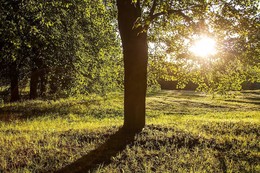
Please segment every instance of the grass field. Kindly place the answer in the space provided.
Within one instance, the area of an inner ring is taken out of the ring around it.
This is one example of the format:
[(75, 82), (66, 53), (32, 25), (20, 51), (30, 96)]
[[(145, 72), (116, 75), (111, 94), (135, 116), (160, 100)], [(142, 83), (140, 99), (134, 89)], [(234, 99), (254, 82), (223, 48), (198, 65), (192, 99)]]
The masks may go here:
[(119, 93), (112, 93), (105, 97), (94, 95), (48, 101), (41, 100), (18, 102), (20, 103), (6, 104), (0, 103), (0, 172), (53, 172), (78, 160), (87, 165), (91, 172), (196, 172), (260, 172), (260, 91), (242, 91), (236, 98), (217, 98), (213, 99), (209, 96), (191, 91), (162, 91), (147, 95), (147, 126), (138, 134), (125, 136), (119, 141), (120, 132), (118, 131), (123, 122), (123, 95)]

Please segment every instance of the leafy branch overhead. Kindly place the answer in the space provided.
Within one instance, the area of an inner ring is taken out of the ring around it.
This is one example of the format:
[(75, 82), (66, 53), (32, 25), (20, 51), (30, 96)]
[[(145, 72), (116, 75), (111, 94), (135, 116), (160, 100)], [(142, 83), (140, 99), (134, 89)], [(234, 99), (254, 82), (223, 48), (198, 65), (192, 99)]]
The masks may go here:
[[(163, 78), (167, 80), (171, 79), (181, 81), (183, 80), (196, 82), (200, 85), (202, 81), (199, 78), (205, 73), (220, 74), (230, 76), (231, 74), (219, 70), (225, 68), (229, 68), (231, 63), (238, 63), (244, 66), (243, 70), (236, 70), (240, 76), (247, 76), (242, 79), (229, 82), (237, 82), (238, 86), (245, 81), (259, 81), (260, 74), (257, 69), (253, 74), (251, 69), (259, 68), (260, 56), (259, 44), (260, 36), (260, 9), (258, 1), (204, 1), (164, 1), (158, 0), (148, 1), (134, 1), (140, 4), (142, 10), (142, 14), (135, 23), (135, 27), (143, 27), (142, 32), (147, 32), (151, 47), (149, 47), (150, 56), (149, 61), (155, 65), (160, 66), (165, 63), (164, 61), (171, 61), (166, 68), (176, 68), (175, 72), (170, 74), (157, 75), (157, 78)], [(210, 63), (210, 67), (194, 70), (195, 66), (204, 66), (206, 64), (192, 54), (189, 50), (195, 40), (203, 36), (208, 36), (216, 39), (217, 53), (213, 58), (216, 63)], [(217, 88), (227, 90), (240, 89), (241, 87), (237, 87), (226, 89), (222, 88), (223, 84), (218, 85), (218, 81), (215, 81)], [(185, 70), (183, 78), (177, 78), (178, 74)], [(150, 70), (154, 72), (162, 74), (162, 68), (159, 70)], [(163, 56), (160, 61), (158, 61), (158, 56)], [(188, 61), (193, 64), (182, 63)], [(206, 84), (208, 89), (212, 86)], [(150, 77), (155, 75), (150, 73)], [(241, 65), (235, 65), (238, 67)], [(186, 70), (188, 68), (191, 70)]]

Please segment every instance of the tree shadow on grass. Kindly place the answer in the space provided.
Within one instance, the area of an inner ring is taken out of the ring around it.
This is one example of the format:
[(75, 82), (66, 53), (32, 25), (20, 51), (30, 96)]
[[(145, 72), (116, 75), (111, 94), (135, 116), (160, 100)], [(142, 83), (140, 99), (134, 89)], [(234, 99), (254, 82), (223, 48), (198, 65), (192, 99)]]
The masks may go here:
[(104, 143), (94, 150), (93, 150), (86, 155), (80, 158), (74, 162), (55, 172), (58, 173), (81, 173), (91, 172), (98, 168), (100, 164), (101, 165), (107, 165), (111, 163), (111, 158), (117, 155), (117, 154), (125, 149), (127, 145), (134, 143), (134, 139), (135, 135), (139, 132), (133, 133), (129, 133), (127, 132), (122, 128), (117, 131), (117, 132), (110, 136), (108, 140)]
[(260, 100), (256, 98), (257, 99), (251, 99), (253, 98), (249, 99), (247, 97), (247, 100), (224, 100), (230, 102), (234, 102), (246, 104), (260, 105)]
[(31, 119), (48, 115), (49, 114), (58, 114), (60, 115), (67, 114), (71, 113), (70, 108), (71, 107), (70, 103), (65, 103), (59, 104), (58, 102), (53, 104), (49, 104), (48, 102), (38, 101), (32, 102), (26, 101), (28, 102), (19, 102), (14, 104), (5, 105), (2, 107), (0, 107), (0, 121), (9, 122), (13, 120), (22, 120)]
[(0, 122), (11, 122), (15, 120), (19, 120), (19, 121), (35, 119), (35, 118), (48, 116), (55, 117), (61, 117), (66, 116), (70, 114), (73, 114), (81, 116), (90, 115), (96, 118), (102, 118), (102, 116), (111, 116), (109, 115), (118, 116), (123, 116), (123, 108), (101, 106), (108, 103), (98, 100), (77, 100), (47, 101), (41, 100), (27, 101), (23, 102), (19, 102), (12, 104), (8, 104), (0, 105)]

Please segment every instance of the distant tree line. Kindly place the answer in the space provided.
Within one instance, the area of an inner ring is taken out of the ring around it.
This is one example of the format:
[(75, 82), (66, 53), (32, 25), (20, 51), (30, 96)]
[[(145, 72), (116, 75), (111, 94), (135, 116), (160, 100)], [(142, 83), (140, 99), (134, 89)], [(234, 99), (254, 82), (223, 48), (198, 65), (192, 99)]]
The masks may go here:
[(122, 61), (120, 55), (120, 47), (115, 30), (116, 30), (113, 13), (108, 6), (104, 6), (102, 1), (81, 0), (67, 1), (57, 0), (53, 1), (37, 0), (0, 0), (0, 87), (6, 87), (4, 95), (9, 95), (10, 101), (16, 101), (20, 99), (21, 90), (29, 87), (29, 98), (32, 99), (39, 97), (75, 94), (76, 93), (86, 93), (95, 91), (100, 93), (117, 88), (122, 82)]

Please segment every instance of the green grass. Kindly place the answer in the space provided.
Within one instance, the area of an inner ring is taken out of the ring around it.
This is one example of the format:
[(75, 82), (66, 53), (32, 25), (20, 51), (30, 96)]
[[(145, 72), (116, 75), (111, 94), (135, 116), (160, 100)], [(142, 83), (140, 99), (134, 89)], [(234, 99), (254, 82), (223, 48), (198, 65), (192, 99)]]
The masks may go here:
[[(124, 149), (119, 151), (111, 157), (109, 162), (95, 166), (94, 172), (223, 172), (260, 172), (260, 91), (246, 91), (241, 93), (235, 98), (221, 98), (213, 99), (205, 94), (188, 91), (160, 91), (162, 92), (147, 95), (147, 125), (140, 133), (135, 135), (133, 140), (126, 145)], [(119, 93), (112, 93), (104, 98), (94, 95), (48, 101), (39, 100), (8, 104), (0, 104), (0, 172), (53, 172), (73, 162), (97, 149), (108, 140), (111, 135), (115, 134), (123, 123), (123, 95)]]

